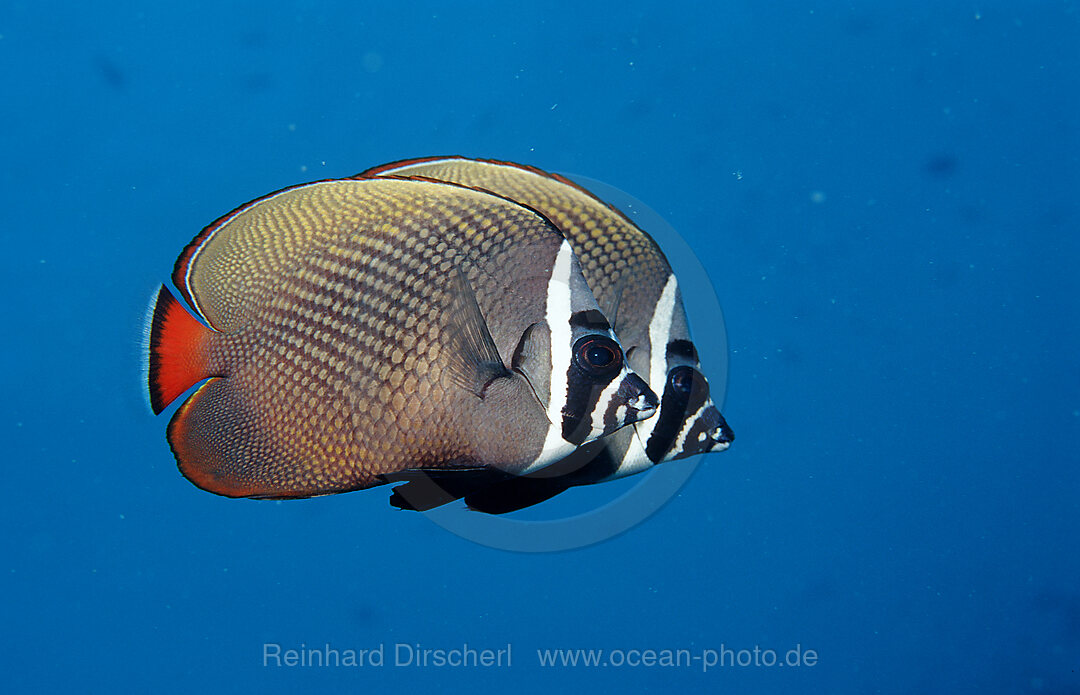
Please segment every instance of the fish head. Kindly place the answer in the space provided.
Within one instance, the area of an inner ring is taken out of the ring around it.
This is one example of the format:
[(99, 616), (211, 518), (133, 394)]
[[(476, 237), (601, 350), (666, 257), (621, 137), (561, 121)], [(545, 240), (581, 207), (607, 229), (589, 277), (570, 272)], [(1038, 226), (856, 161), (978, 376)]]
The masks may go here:
[(659, 420), (646, 444), (647, 455), (655, 462), (680, 459), (712, 451), (722, 451), (728, 448), (734, 439), (734, 434), (712, 399), (707, 378), (702, 372), (699, 364), (677, 364), (668, 371), (661, 401), (661, 413), (666, 415), (663, 421)]
[(688, 323), (675, 276), (671, 275), (658, 301), (650, 323), (647, 347), (637, 346), (631, 349), (630, 360), (648, 375), (653, 389), (661, 395), (657, 416), (635, 426), (636, 433), (650, 463), (681, 459), (711, 451), (722, 451), (728, 448), (735, 436), (712, 398), (708, 380), (703, 372), (696, 347), (690, 337)]
[(562, 435), (564, 440), (578, 445), (608, 435), (625, 426), (652, 416), (659, 404), (659, 398), (643, 378), (629, 368), (621, 345), (599, 310), (584, 310), (574, 314), (571, 320), (573, 342), (567, 378), (566, 398), (562, 410)]
[(541, 457), (524, 472), (530, 472), (567, 455), (582, 444), (612, 433), (620, 428), (652, 416), (661, 400), (642, 377), (629, 368), (623, 348), (585, 281), (569, 243), (563, 241), (547, 284), (544, 321), (528, 326), (514, 352), (512, 370), (528, 379), (535, 396), (545, 408), (549, 426)]

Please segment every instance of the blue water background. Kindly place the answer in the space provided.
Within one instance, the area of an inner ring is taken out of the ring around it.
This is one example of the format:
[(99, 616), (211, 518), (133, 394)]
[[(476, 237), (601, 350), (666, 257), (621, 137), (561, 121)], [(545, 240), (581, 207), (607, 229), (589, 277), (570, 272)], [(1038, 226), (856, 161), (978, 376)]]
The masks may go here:
[[(0, 688), (5, 692), (241, 692), (398, 691), (862, 693), (1080, 691), (1080, 370), (1078, 360), (1080, 6), (1075, 2), (449, 4), (330, 2), (38, 3), (11, 0), (0, 5), (3, 355), (0, 581)], [(571, 552), (528, 556), (480, 547), (386, 504), (386, 489), (292, 503), (231, 501), (197, 490), (179, 475), (164, 438), (165, 419), (148, 413), (138, 385), (142, 312), (181, 249), (205, 224), (249, 199), (296, 182), (349, 175), (381, 162), (430, 153), (498, 157), (603, 180), (654, 207), (698, 253), (723, 305), (731, 351), (725, 412), (739, 438), (729, 452), (709, 456), (680, 494), (645, 523), (608, 542)], [(512, 668), (267, 668), (261, 662), (265, 642), (358, 648), (403, 642), (434, 648), (514, 646)], [(815, 649), (819, 663), (801, 668), (540, 668), (536, 649), (753, 649)]]

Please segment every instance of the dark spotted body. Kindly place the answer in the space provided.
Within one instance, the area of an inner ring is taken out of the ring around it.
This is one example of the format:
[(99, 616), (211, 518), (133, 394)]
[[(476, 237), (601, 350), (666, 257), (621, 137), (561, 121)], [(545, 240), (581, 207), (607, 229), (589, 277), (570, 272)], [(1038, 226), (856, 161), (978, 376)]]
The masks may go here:
[[(168, 437), (184, 474), (199, 486), (228, 496), (300, 497), (369, 487), (402, 470), (488, 467), (519, 474), (545, 466), (577, 445), (562, 438), (561, 395), (549, 393), (552, 364), (573, 363), (569, 341), (581, 341), (586, 334), (569, 326), (572, 313), (598, 308), (564, 240), (545, 219), (525, 207), (476, 191), (438, 183), (385, 179), (376, 181), (324, 181), (284, 190), (243, 207), (207, 228), (180, 257), (174, 275), (175, 284), (214, 331), (192, 331), (201, 372), (211, 378), (175, 413)], [(576, 435), (585, 441), (652, 413), (657, 398), (624, 367), (621, 358), (615, 369), (587, 387), (590, 414), (605, 391), (620, 389), (621, 417), (604, 425), (592, 416)], [(160, 299), (155, 314), (155, 331), (170, 317)], [(151, 393), (155, 391), (155, 342), (151, 340)], [(553, 316), (553, 298), (565, 300), (565, 315)], [(525, 354), (515, 369), (509, 369), (517, 352)], [(608, 340), (611, 330), (589, 333)]]

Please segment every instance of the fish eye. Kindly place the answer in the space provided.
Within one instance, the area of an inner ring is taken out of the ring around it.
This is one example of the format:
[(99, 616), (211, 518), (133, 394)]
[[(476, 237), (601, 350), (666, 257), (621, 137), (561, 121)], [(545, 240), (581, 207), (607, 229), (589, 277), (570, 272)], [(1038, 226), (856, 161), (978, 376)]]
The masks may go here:
[(686, 366), (681, 366), (672, 370), (669, 375), (669, 383), (672, 390), (676, 393), (683, 395), (689, 395), (693, 389), (696, 378), (695, 371), (692, 367)]
[(574, 353), (577, 363), (589, 373), (599, 376), (611, 374), (622, 367), (622, 350), (615, 341), (605, 337), (589, 337), (579, 340), (575, 347)]

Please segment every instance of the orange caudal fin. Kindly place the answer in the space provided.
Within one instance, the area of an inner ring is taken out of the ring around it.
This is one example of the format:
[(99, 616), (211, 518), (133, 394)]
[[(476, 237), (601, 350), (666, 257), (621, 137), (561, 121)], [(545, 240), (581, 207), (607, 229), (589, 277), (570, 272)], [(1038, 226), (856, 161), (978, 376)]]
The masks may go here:
[(149, 333), (147, 378), (151, 407), (155, 413), (159, 413), (186, 390), (211, 375), (208, 371), (208, 345), (212, 332), (185, 309), (166, 287), (162, 285), (153, 304)]

